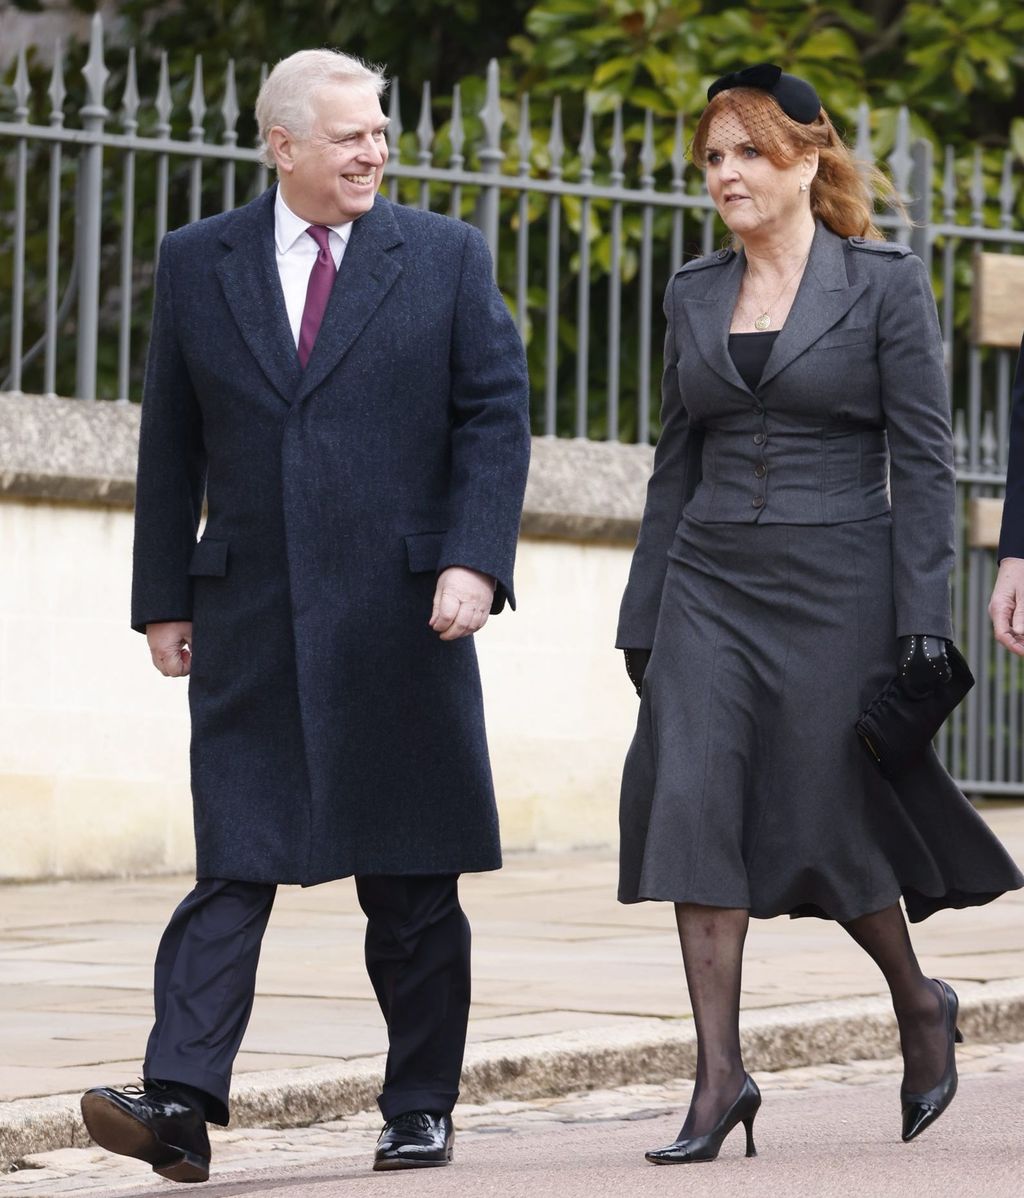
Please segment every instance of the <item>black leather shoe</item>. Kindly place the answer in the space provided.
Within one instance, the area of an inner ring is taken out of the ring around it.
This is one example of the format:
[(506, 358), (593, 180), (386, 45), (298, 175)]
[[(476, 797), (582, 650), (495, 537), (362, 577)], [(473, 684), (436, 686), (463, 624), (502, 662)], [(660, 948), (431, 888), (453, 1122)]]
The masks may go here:
[(935, 979), (942, 991), (945, 1007), (948, 1042), (946, 1066), (943, 1074), (938, 1083), (925, 1093), (909, 1093), (901, 1088), (902, 1118), (902, 1140), (908, 1142), (920, 1134), (947, 1109), (956, 1094), (958, 1082), (955, 1055), (955, 1044), (964, 1041), (957, 1025), (958, 1009), (958, 998), (954, 990), (945, 981)]
[(450, 1115), (419, 1111), (400, 1114), (387, 1122), (378, 1140), (373, 1167), (374, 1171), (412, 1168), (446, 1166), (453, 1160), (454, 1129)]
[(208, 1180), (211, 1154), (204, 1113), (192, 1099), (173, 1086), (147, 1081), (142, 1087), (129, 1086), (119, 1090), (112, 1087), (97, 1087), (86, 1092), (81, 1099), (82, 1115), (89, 1134), (98, 1145), (112, 1152), (142, 1160), (151, 1165), (155, 1173), (175, 1182), (204, 1182)]
[(743, 1122), (746, 1134), (746, 1157), (752, 1157), (757, 1155), (753, 1137), (753, 1123), (761, 1104), (760, 1091), (748, 1073), (735, 1100), (714, 1127), (704, 1135), (683, 1138), (681, 1134), (674, 1143), (664, 1148), (648, 1151), (644, 1156), (647, 1161), (657, 1165), (713, 1161), (717, 1158), (724, 1140), (737, 1125)]

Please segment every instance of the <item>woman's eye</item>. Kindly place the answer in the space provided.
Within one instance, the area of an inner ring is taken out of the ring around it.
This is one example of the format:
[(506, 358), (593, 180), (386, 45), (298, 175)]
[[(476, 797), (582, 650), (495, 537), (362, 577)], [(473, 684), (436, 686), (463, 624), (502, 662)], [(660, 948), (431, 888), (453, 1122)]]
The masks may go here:
[(721, 155), (717, 153), (712, 153), (707, 155), (706, 161), (710, 164), (717, 165), (721, 160)]
[(744, 156), (749, 158), (758, 157), (758, 152), (755, 147), (751, 146), (747, 146), (744, 150)]

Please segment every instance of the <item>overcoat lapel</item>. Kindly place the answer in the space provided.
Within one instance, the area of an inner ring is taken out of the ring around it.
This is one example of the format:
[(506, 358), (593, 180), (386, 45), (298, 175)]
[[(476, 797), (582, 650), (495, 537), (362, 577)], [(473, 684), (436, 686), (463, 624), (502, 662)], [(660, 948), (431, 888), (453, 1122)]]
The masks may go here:
[(275, 254), (274, 229), (274, 206), (276, 191), (274, 186), (250, 204), (234, 213), (221, 234), (221, 239), (232, 251), (218, 263), (216, 270), (230, 310), (254, 359), (285, 402), (292, 403), (302, 374), (286, 311)]
[(849, 286), (842, 240), (819, 222), (817, 228), (806, 267), (793, 304), (766, 364), (759, 386), (763, 387), (844, 317), (866, 288), (866, 283)]
[(403, 239), (388, 201), (378, 196), (372, 209), (353, 223), (349, 239), (313, 350), (299, 384), (297, 399), (306, 397), (327, 377), (348, 350), (380, 305), (401, 273), (401, 265), (389, 251), (402, 243)]

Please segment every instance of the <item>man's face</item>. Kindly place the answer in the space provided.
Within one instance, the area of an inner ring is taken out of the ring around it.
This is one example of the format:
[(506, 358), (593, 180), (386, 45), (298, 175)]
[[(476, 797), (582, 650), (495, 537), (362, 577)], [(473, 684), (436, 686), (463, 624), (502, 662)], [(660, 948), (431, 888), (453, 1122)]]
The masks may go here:
[(282, 193), (289, 207), (301, 218), (317, 224), (335, 225), (354, 220), (372, 208), (388, 156), (385, 134), (388, 123), (374, 89), (365, 84), (333, 83), (321, 87), (313, 96), (314, 123), (308, 137), (300, 139), (288, 136), (276, 144)]

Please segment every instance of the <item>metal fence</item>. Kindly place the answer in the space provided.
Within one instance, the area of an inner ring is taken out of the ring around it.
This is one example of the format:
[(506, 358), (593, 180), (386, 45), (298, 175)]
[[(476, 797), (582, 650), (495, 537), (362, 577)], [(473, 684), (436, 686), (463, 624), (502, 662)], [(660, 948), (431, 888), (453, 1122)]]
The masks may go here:
[[(424, 88), (415, 129), (403, 130), (398, 81), (390, 87), (387, 186), (392, 200), (471, 219), (482, 228), (492, 251), (496, 274), (527, 345), (534, 391), (534, 433), (648, 442), (656, 430), (661, 329), (655, 314), (667, 276), (689, 255), (714, 249), (724, 235), (698, 172), (687, 163), (685, 124), (625, 108), (595, 114), (582, 97), (555, 97), (542, 130), (532, 122), (529, 95), (514, 105), (500, 95), (497, 63), (490, 63), (484, 85), (462, 89), (481, 106), (474, 112), (457, 87), (436, 130), (429, 86)], [(109, 111), (102, 25), (96, 16), (75, 127), (68, 127), (61, 49), (56, 49), (44, 120), (33, 120), (26, 56), (20, 55), (13, 80), (14, 120), (0, 123), (0, 286), (9, 286), (10, 312), (0, 309), (0, 335), (11, 346), (7, 363), (0, 348), (0, 389), (127, 400), (139, 397), (155, 260), (165, 230), (244, 202), (267, 187), (268, 175), (251, 149), (238, 145), (239, 101), (233, 63), (228, 64), (220, 103), (207, 105), (200, 57), (194, 62), (186, 137), (171, 136), (177, 109), (164, 55), (152, 104), (139, 97), (134, 50), (129, 53), (117, 113)], [(971, 794), (1024, 794), (1022, 663), (993, 648), (985, 610), (996, 566), (993, 551), (969, 544), (965, 514), (972, 499), (1001, 494), (1005, 472), (1012, 359), (1007, 351), (973, 346), (964, 332), (974, 250), (1020, 251), (1024, 234), (1015, 228), (1019, 186), (1012, 154), (1007, 152), (997, 193), (990, 196), (978, 151), (966, 177), (952, 150), (913, 139), (905, 110), (897, 121), (887, 167), (914, 223), (882, 213), (878, 221), (933, 265), (955, 418), (961, 549), (954, 589), (955, 621), (979, 684), (941, 734), (939, 747), (949, 767)], [(860, 110), (854, 142), (859, 159), (873, 162), (870, 111)], [(260, 80), (246, 80), (252, 99)]]

